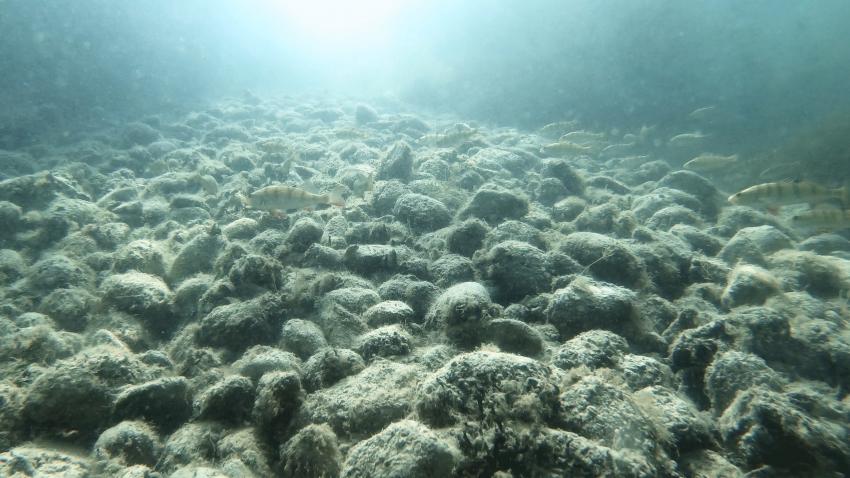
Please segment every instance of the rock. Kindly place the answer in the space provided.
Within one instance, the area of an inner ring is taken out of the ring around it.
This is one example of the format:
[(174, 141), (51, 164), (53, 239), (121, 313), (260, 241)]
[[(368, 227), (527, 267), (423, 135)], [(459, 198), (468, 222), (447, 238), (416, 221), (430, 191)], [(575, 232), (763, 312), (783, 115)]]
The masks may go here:
[(352, 350), (326, 347), (313, 354), (305, 364), (303, 378), (305, 389), (310, 392), (329, 387), (345, 377), (357, 374), (366, 367), (362, 357)]
[(738, 231), (744, 228), (751, 227), (756, 227), (766, 225), (771, 226), (783, 232), (790, 232), (780, 222), (778, 218), (744, 206), (725, 206), (720, 213), (716, 225), (709, 229), (709, 231), (725, 237), (731, 237)]
[(597, 329), (603, 329), (628, 336), (634, 333), (637, 312), (635, 307), (636, 295), (629, 290), (618, 286), (581, 277), (577, 277), (566, 287), (555, 291), (545, 313), (549, 323), (555, 326), (562, 338), (570, 338), (582, 332)]
[(388, 360), (378, 360), (360, 372), (356, 378), (344, 379), (332, 387), (322, 389), (307, 395), (304, 403), (297, 413), (294, 425), (297, 429), (311, 423), (327, 423), (339, 437), (346, 439), (363, 439), (377, 433), (392, 423), (402, 419), (410, 413), (412, 404), (417, 396), (416, 387), (424, 371), (420, 366), (396, 363)]
[(559, 180), (569, 195), (580, 196), (584, 191), (584, 182), (581, 176), (570, 166), (568, 161), (564, 159), (558, 158), (556, 159), (547, 159), (543, 161), (541, 172), (544, 178), (553, 178)]
[(692, 195), (698, 199), (700, 203), (700, 207), (697, 211), (709, 218), (714, 218), (717, 213), (717, 203), (716, 199), (719, 195), (718, 191), (712, 183), (703, 177), (693, 172), (684, 170), (677, 170), (668, 174), (658, 181), (657, 187), (666, 187), (683, 191)]
[(475, 251), (479, 249), (482, 245), (485, 237), (489, 230), (488, 226), (480, 220), (476, 219), (469, 219), (458, 224), (451, 226), (446, 237), (446, 246), (449, 251), (456, 254), (467, 257), (472, 257)]
[(176, 281), (201, 272), (208, 272), (212, 270), (212, 265), (222, 246), (222, 241), (220, 236), (216, 234), (202, 232), (191, 239), (181, 248), (171, 265), (169, 272), (170, 279)]
[(140, 272), (161, 277), (165, 277), (165, 265), (161, 248), (150, 240), (137, 240), (129, 243), (119, 249), (115, 256), (113, 267), (115, 272), (126, 272), (134, 270)]
[(841, 262), (827, 256), (821, 256), (816, 254), (791, 250), (781, 250), (772, 255), (768, 260), (769, 266), (781, 282), (785, 290), (803, 290), (816, 297), (827, 299), (837, 297), (844, 291), (850, 289), (850, 280), (846, 266), (842, 267)]
[(348, 247), (343, 256), (343, 260), (346, 267), (353, 272), (365, 276), (373, 276), (383, 274), (391, 274), (398, 270), (399, 264), (399, 258), (396, 250), (393, 246), (376, 244), (374, 245), (353, 245)]
[(525, 242), (541, 250), (547, 250), (549, 247), (543, 233), (538, 229), (526, 223), (514, 220), (507, 220), (489, 231), (485, 239), (485, 247), (491, 247), (499, 243), (509, 241), (514, 241)]
[(214, 420), (237, 426), (241, 425), (250, 417), (255, 398), (254, 388), (250, 378), (239, 376), (228, 376), (214, 384), (195, 397), (193, 405), (195, 418), (205, 420)]
[(751, 227), (745, 227), (738, 230), (730, 241), (741, 240), (748, 240), (753, 242), (765, 256), (780, 250), (793, 248), (793, 242), (789, 236), (775, 227), (768, 225)]
[(495, 288), (497, 301), (504, 304), (518, 301), (525, 297), (549, 290), (551, 277), (548, 270), (549, 266), (545, 253), (539, 249), (527, 243), (516, 241), (505, 241), (494, 246), (486, 253), (475, 257), (476, 266), (481, 272), (482, 277), (491, 282)]
[(381, 478), (399, 477), (426, 478), (451, 475), (460, 454), (450, 443), (439, 437), (425, 426), (413, 420), (404, 420), (392, 424), (377, 434), (355, 445), (347, 455), (340, 477), (348, 478), (364, 478), (368, 477)]
[(719, 239), (691, 225), (682, 224), (680, 225), (673, 225), (668, 231), (688, 243), (693, 250), (700, 252), (708, 256), (713, 256), (717, 254), (724, 245)]
[(143, 320), (153, 331), (170, 330), (175, 326), (171, 312), (170, 305), (173, 294), (163, 280), (156, 276), (139, 272), (132, 271), (126, 273), (111, 275), (101, 285), (103, 303), (118, 310), (129, 313)]
[(298, 374), (290, 371), (275, 371), (263, 375), (258, 384), (252, 414), (253, 422), (262, 430), (273, 435), (282, 435), (304, 399), (304, 394)]
[(397, 220), (406, 225), (415, 233), (430, 232), (447, 226), (451, 221), (451, 216), (448, 210), (444, 204), (437, 200), (421, 194), (409, 193), (399, 197), (394, 205), (393, 212)]
[(250, 348), (237, 360), (232, 364), (232, 368), (240, 374), (249, 378), (256, 384), (264, 374), (275, 372), (286, 372), (290, 371), (301, 374), (301, 364), (299, 359), (292, 353), (282, 351), (273, 347), (261, 345), (257, 345)]
[(543, 178), (534, 191), (534, 195), (537, 200), (538, 201), (545, 206), (551, 206), (569, 194), (567, 188), (563, 185), (561, 181), (555, 178)]
[(850, 469), (850, 443), (845, 439), (848, 433), (846, 418), (827, 403), (830, 399), (811, 393), (784, 394), (759, 386), (755, 386), (738, 394), (720, 418), (719, 427), (724, 442), (731, 452), (732, 459), (744, 469), (749, 470), (767, 465), (786, 472), (788, 476), (828, 476)]
[(368, 332), (359, 338), (356, 350), (367, 363), (376, 357), (389, 357), (409, 354), (413, 348), (412, 339), (399, 325), (387, 325)]
[(146, 423), (137, 421), (124, 421), (109, 428), (102, 433), (94, 445), (93, 455), (97, 461), (106, 462), (100, 465), (105, 471), (116, 471), (121, 468), (134, 465), (145, 465), (153, 468), (157, 463), (162, 447), (157, 435)]
[(492, 341), (503, 351), (531, 357), (537, 356), (543, 352), (544, 348), (543, 337), (539, 332), (527, 324), (518, 320), (510, 319), (493, 319), (487, 325), (487, 337)]
[(407, 186), (399, 180), (392, 179), (387, 181), (379, 181), (374, 187), (372, 198), (372, 205), (378, 215), (385, 215), (391, 213), (399, 197), (412, 191)]
[(343, 458), (336, 435), (327, 424), (310, 424), (300, 430), (280, 448), (280, 459), (283, 464), (282, 477), (287, 478), (327, 478), (339, 476)]
[(622, 242), (607, 236), (591, 232), (576, 232), (567, 236), (565, 240), (560, 246), (561, 251), (567, 254), (589, 270), (596, 277), (604, 281), (627, 287), (638, 287), (644, 279), (644, 272), (641, 264), (637, 257)]
[(407, 143), (401, 141), (394, 144), (378, 166), (377, 179), (382, 180), (397, 179), (405, 183), (411, 180), (413, 169), (413, 154), (411, 148)]
[(745, 264), (741, 264), (734, 268), (730, 273), (727, 285), (722, 294), (721, 299), (723, 306), (729, 309), (743, 305), (760, 305), (769, 297), (780, 292), (780, 285), (772, 273), (767, 270), (757, 266)]
[(271, 345), (277, 340), (282, 320), (279, 300), (269, 295), (265, 295), (252, 300), (219, 306), (214, 309), (201, 320), (197, 335), (198, 344), (211, 346), (223, 347), (236, 352), (240, 352), (253, 345)]
[(15, 282), (26, 274), (27, 266), (23, 258), (17, 251), (9, 249), (0, 249), (0, 284), (5, 285)]
[[(497, 418), (504, 421), (521, 420), (530, 412), (544, 420), (554, 418), (558, 408), (558, 387), (552, 371), (549, 367), (533, 359), (506, 353), (478, 351), (458, 355), (423, 381), (416, 395), (414, 406), (419, 419), (429, 426), (440, 428), (470, 421), (480, 421)], [(504, 394), (505, 389), (516, 392)]]
[(519, 219), (529, 212), (529, 204), (527, 198), (494, 184), (486, 184), (477, 190), (475, 194), (457, 215), (461, 220), (473, 217), (479, 218), (491, 224), (496, 224), (506, 219)]
[[(652, 457), (654, 453), (662, 453), (655, 426), (642, 412), (630, 395), (615, 385), (608, 383), (602, 378), (589, 374), (560, 394), (561, 414), (564, 425), (585, 437), (596, 441), (605, 446), (618, 446), (630, 449), (647, 457)], [(620, 431), (627, 428), (629, 433), (624, 435)]]
[(672, 440), (672, 445), (681, 453), (713, 447), (715, 442), (716, 425), (710, 421), (686, 399), (678, 395), (670, 389), (662, 386), (655, 385), (639, 389), (633, 396), (634, 401), (644, 414), (649, 417), (666, 431)]
[(129, 147), (135, 145), (139, 145), (146, 146), (160, 139), (160, 133), (154, 128), (147, 124), (139, 122), (127, 123), (123, 133), (123, 139), (126, 146)]
[(755, 386), (761, 386), (776, 391), (782, 390), (783, 381), (779, 374), (773, 370), (759, 357), (751, 354), (730, 350), (717, 355), (707, 369), (705, 375), (706, 393), (712, 405), (713, 410), (716, 415), (721, 415), (739, 392), (749, 389)]
[(91, 312), (97, 301), (86, 289), (55, 289), (42, 300), (39, 309), (53, 319), (60, 328), (72, 332), (80, 332), (85, 329), (91, 318)]
[(383, 283), (379, 288), (379, 293), (382, 300), (396, 300), (401, 301), (409, 305), (414, 310), (414, 323), (421, 323), (432, 304), (441, 291), (438, 287), (427, 281), (417, 280), (414, 276), (404, 275), (396, 275), (391, 279)]
[(578, 217), (586, 208), (586, 201), (579, 197), (575, 196), (570, 196), (568, 197), (556, 202), (552, 207), (552, 218), (557, 221), (562, 222), (567, 222), (572, 221)]
[(628, 386), (633, 390), (639, 390), (647, 387), (656, 386), (672, 387), (674, 382), (672, 371), (669, 366), (651, 357), (640, 355), (630, 354), (626, 354), (618, 361), (618, 368), (621, 372)]
[(319, 350), (327, 345), (327, 343), (319, 326), (312, 322), (300, 319), (290, 319), (284, 323), (281, 334), (281, 342), (283, 347), (295, 354), (303, 360), (307, 359)]
[(646, 227), (662, 231), (667, 231), (672, 227), (678, 225), (687, 225), (700, 227), (704, 221), (695, 212), (682, 206), (675, 205), (663, 208), (653, 214), (645, 223)]
[[(158, 469), (172, 477), (179, 476), (175, 471), (184, 466), (190, 465), (197, 466), (206, 465), (211, 466), (218, 457), (218, 444), (223, 434), (221, 425), (213, 422), (187, 423), (169, 436), (164, 446)], [(203, 476), (220, 477), (214, 470), (208, 469), (206, 476), (199, 473), (184, 473), (185, 478)]]
[(378, 121), (379, 117), (377, 113), (371, 106), (363, 104), (358, 104), (355, 109), (355, 122), (359, 125), (365, 125), (369, 123), (373, 123)]
[(628, 342), (618, 335), (606, 330), (590, 330), (581, 333), (567, 341), (554, 352), (552, 358), (552, 364), (562, 369), (567, 370), (580, 366), (584, 366), (593, 369), (605, 367), (610, 368), (616, 367), (628, 351)]
[(233, 221), (222, 228), (222, 233), (228, 240), (249, 240), (255, 236), (259, 230), (259, 224), (255, 219), (244, 217)]
[(231, 433), (221, 439), (217, 445), (217, 459), (221, 471), (230, 476), (255, 476), (259, 477), (274, 476), (270, 460), (272, 452), (264, 438), (255, 428), (246, 428)]
[(431, 328), (443, 331), (449, 341), (460, 347), (467, 348), (472, 348), (480, 344), (485, 338), (487, 324), (494, 317), (494, 309), (487, 291), (482, 285), (474, 282), (466, 282), (451, 287), (437, 297), (428, 312), (426, 319), (426, 325)]
[(312, 267), (322, 269), (339, 270), (343, 265), (344, 257), (343, 253), (333, 248), (314, 243), (305, 251), (303, 264), (307, 267)]
[(113, 419), (119, 421), (123, 420), (142, 419), (167, 433), (172, 431), (184, 423), (192, 416), (192, 400), (187, 379), (183, 377), (164, 377), (148, 382), (128, 387), (120, 392), (115, 400), (112, 415)]
[(800, 250), (813, 252), (817, 254), (826, 255), (835, 252), (850, 252), (850, 240), (836, 233), (828, 233), (826, 234), (821, 234), (810, 237), (800, 242), (796, 247)]
[(259, 293), (279, 290), (284, 282), (283, 271), (283, 266), (276, 260), (263, 255), (255, 254), (249, 254), (239, 258), (234, 262), (227, 275), (229, 281), (236, 286), (237, 293), (244, 297), (252, 297)]
[(0, 476), (15, 478), (22, 476), (29, 476), (41, 478), (84, 478), (92, 475), (93, 468), (90, 461), (73, 453), (37, 447), (31, 444), (13, 448), (6, 452), (0, 454)]
[(466, 282), (474, 280), (475, 274), (472, 261), (465, 257), (454, 254), (446, 254), (441, 257), (429, 263), (428, 268), (429, 273), (434, 279), (437, 286), (444, 288), (462, 282)]
[(50, 255), (35, 263), (28, 272), (28, 278), (30, 286), (39, 291), (46, 292), (62, 288), (88, 288), (94, 281), (93, 272), (88, 267), (62, 255)]
[(323, 234), (323, 227), (311, 218), (301, 218), (294, 223), (290, 230), (285, 242), (289, 247), (291, 251), (302, 253), (308, 249), (311, 245), (320, 241)]

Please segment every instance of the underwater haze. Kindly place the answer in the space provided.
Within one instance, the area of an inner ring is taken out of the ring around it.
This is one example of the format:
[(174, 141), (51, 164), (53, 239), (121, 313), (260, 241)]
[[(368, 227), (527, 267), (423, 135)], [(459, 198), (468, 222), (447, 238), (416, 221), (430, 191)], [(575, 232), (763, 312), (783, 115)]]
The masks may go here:
[(484, 477), (850, 477), (850, 38), (848, 1), (500, 0), (0, 0), (0, 477), (275, 477), (297, 478)]

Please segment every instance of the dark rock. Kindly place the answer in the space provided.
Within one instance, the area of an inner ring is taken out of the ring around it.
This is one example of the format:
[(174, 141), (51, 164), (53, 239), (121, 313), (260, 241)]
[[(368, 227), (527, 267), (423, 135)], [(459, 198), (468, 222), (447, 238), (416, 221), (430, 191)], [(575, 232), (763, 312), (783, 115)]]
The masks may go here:
[(164, 377), (143, 384), (131, 386), (121, 391), (115, 399), (112, 415), (113, 419), (119, 421), (124, 420), (141, 419), (154, 425), (165, 433), (169, 433), (183, 424), (191, 417), (192, 411), (191, 394), (189, 390), (188, 381), (183, 377)]
[(548, 290), (550, 283), (549, 265), (546, 254), (539, 249), (527, 243), (516, 241), (507, 241), (496, 245), (484, 254), (476, 255), (475, 260), (476, 265), (483, 277), (495, 286), (497, 301), (504, 304), (517, 301), (528, 295), (534, 295)]
[(321, 349), (311, 356), (304, 366), (303, 384), (305, 389), (310, 392), (329, 387), (340, 380), (348, 376), (357, 374), (366, 367), (362, 357), (352, 350), (327, 347)]
[(196, 397), (194, 401), (195, 416), (200, 419), (214, 420), (238, 426), (244, 423), (250, 416), (255, 397), (253, 384), (249, 378), (240, 376), (229, 376), (219, 381), (205, 390)]
[(618, 365), (620, 361), (628, 351), (628, 342), (618, 335), (606, 330), (590, 330), (581, 333), (567, 341), (554, 352), (552, 359), (552, 364), (565, 370), (581, 366), (585, 366), (591, 369), (602, 368), (612, 368)]
[(527, 324), (521, 321), (512, 319), (494, 319), (487, 323), (487, 337), (493, 342), (503, 351), (530, 357), (535, 357), (542, 353), (544, 349), (543, 337), (539, 332)]
[(451, 287), (437, 297), (428, 312), (426, 319), (426, 325), (430, 328), (443, 331), (448, 339), (453, 343), (463, 348), (473, 348), (480, 344), (486, 337), (486, 329), (488, 322), (494, 317), (494, 308), (489, 295), (483, 286), (474, 282), (466, 282)]
[(459, 219), (466, 219), (470, 217), (477, 217), (491, 224), (496, 224), (506, 219), (517, 219), (527, 214), (529, 210), (529, 204), (527, 198), (494, 184), (486, 184), (478, 189), (473, 197), (458, 214)]
[(415, 233), (430, 232), (448, 226), (451, 220), (451, 216), (448, 210), (444, 204), (437, 200), (421, 194), (409, 193), (399, 197), (394, 205), (393, 212), (397, 220), (406, 225)]

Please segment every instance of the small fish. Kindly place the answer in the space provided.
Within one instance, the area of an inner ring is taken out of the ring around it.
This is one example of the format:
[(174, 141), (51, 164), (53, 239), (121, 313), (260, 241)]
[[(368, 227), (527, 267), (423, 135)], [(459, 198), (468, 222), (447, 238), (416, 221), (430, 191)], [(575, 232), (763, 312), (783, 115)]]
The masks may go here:
[(589, 153), (592, 149), (592, 148), (568, 141), (559, 141), (559, 142), (548, 144), (544, 146), (540, 149), (541, 154), (550, 156), (561, 157), (567, 155)]
[(705, 135), (699, 132), (694, 132), (692, 133), (684, 133), (676, 135), (670, 138), (668, 144), (672, 146), (690, 146), (699, 143), (704, 139), (708, 137), (708, 135)]
[(834, 231), (850, 227), (850, 210), (844, 210), (837, 208), (818, 208), (794, 215), (791, 219), (792, 225), (799, 228), (810, 229), (821, 231)]
[(716, 109), (716, 106), (706, 106), (704, 107), (698, 108), (691, 112), (688, 116), (694, 119), (702, 119), (713, 114)]
[(539, 130), (539, 134), (544, 137), (553, 139), (559, 137), (577, 126), (578, 122), (574, 120), (569, 121), (561, 121), (545, 125)]
[(705, 153), (692, 159), (684, 164), (683, 168), (697, 172), (714, 172), (726, 169), (735, 166), (738, 160), (738, 155), (725, 156)]
[(831, 201), (838, 201), (848, 205), (848, 188), (831, 189), (808, 181), (789, 181), (787, 182), (774, 182), (761, 184), (750, 187), (732, 195), (727, 199), (730, 203), (738, 205), (778, 207), (785, 205), (804, 203), (819, 204)]
[(587, 142), (602, 141), (605, 137), (605, 133), (597, 133), (586, 131), (573, 131), (562, 135), (559, 139), (559, 141), (567, 141), (576, 143)]
[(277, 212), (297, 209), (310, 208), (319, 205), (327, 204), (337, 206), (345, 206), (345, 202), (341, 195), (335, 191), (325, 194), (314, 194), (299, 188), (282, 185), (272, 185), (261, 188), (247, 197), (240, 194), (239, 198), (245, 207), (268, 211)]

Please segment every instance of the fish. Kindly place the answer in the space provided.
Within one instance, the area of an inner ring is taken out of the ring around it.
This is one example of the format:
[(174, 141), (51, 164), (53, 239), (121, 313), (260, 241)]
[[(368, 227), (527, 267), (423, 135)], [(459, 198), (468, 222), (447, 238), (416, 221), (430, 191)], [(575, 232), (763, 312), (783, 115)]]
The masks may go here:
[(561, 135), (570, 130), (578, 125), (578, 121), (572, 120), (568, 121), (561, 121), (548, 124), (542, 127), (539, 131), (539, 135), (552, 139), (557, 138)]
[(698, 132), (694, 132), (692, 133), (684, 133), (676, 135), (670, 138), (668, 144), (672, 146), (688, 146), (693, 145), (700, 142), (709, 136)]
[(330, 205), (344, 207), (345, 202), (341, 194), (336, 191), (324, 194), (315, 194), (299, 188), (279, 184), (264, 187), (246, 196), (240, 193), (239, 198), (245, 207), (273, 212), (278, 212), (297, 209), (310, 208), (319, 205)]
[(596, 133), (588, 131), (573, 131), (562, 135), (559, 139), (559, 141), (568, 141), (577, 143), (582, 142), (589, 142), (600, 141), (605, 138), (605, 133)]
[(688, 117), (695, 119), (702, 119), (709, 115), (713, 114), (716, 109), (716, 106), (707, 106), (698, 108), (689, 113)]
[(697, 172), (714, 172), (723, 170), (734, 166), (738, 160), (738, 155), (725, 156), (707, 153), (703, 153), (687, 162), (682, 166), (686, 169)]
[(566, 155), (588, 153), (592, 151), (593, 148), (568, 141), (558, 141), (560, 142), (551, 143), (544, 146), (540, 149), (540, 153), (545, 155), (559, 157)]
[(847, 187), (837, 188), (829, 188), (809, 181), (797, 180), (799, 181), (774, 182), (755, 185), (734, 194), (728, 198), (728, 202), (737, 205), (779, 207), (785, 205), (807, 203), (814, 205), (834, 201), (840, 202), (846, 206), (850, 204), (850, 198)]
[(850, 210), (846, 210), (837, 208), (817, 208), (797, 214), (791, 217), (791, 223), (794, 227), (822, 231), (833, 231), (848, 228), (850, 228)]

